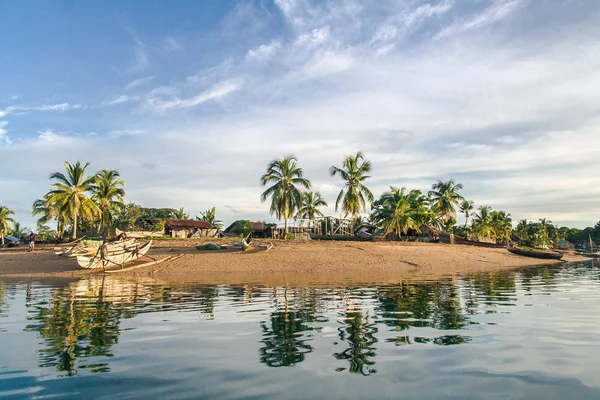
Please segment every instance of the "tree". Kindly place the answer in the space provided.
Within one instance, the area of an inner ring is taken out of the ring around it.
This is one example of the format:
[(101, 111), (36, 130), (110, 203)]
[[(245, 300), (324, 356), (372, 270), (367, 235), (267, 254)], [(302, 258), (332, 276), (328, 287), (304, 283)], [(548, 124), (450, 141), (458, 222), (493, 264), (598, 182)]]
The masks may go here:
[(254, 230), (252, 223), (248, 220), (237, 220), (231, 230), (231, 233), (242, 236), (242, 237), (246, 237), (255, 231)]
[(504, 211), (492, 211), (490, 216), (491, 222), (492, 227), (493, 225), (495, 239), (500, 241), (504, 243), (509, 243), (512, 230), (512, 220), (509, 214)]
[(529, 224), (527, 220), (528, 219), (523, 219), (519, 220), (515, 229), (515, 235), (519, 240), (522, 245), (528, 238), (529, 234)]
[(4, 245), (4, 238), (9, 232), (10, 228), (9, 224), (15, 222), (11, 215), (14, 215), (14, 211), (5, 206), (0, 206), (0, 234), (1, 244)]
[(442, 220), (444, 226), (447, 226), (450, 220), (456, 218), (456, 208), (459, 207), (464, 198), (457, 192), (463, 188), (463, 184), (455, 183), (452, 179), (445, 182), (440, 180), (436, 183), (432, 185), (432, 189), (429, 193), (433, 200), (432, 209)]
[(97, 173), (94, 184), (91, 187), (92, 194), (92, 199), (97, 205), (100, 211), (100, 229), (107, 229), (113, 224), (114, 218), (121, 216), (126, 207), (123, 197), (125, 193), (124, 189), (125, 183), (122, 179), (117, 179), (120, 175), (118, 171), (113, 170), (104, 169)]
[(92, 188), (95, 182), (95, 176), (85, 177), (85, 171), (89, 163), (82, 165), (79, 160), (74, 164), (65, 161), (66, 175), (60, 172), (56, 172), (50, 175), (50, 179), (54, 179), (57, 181), (51, 184), (53, 189), (48, 193), (47, 200), (48, 204), (53, 205), (58, 207), (58, 218), (63, 218), (68, 215), (73, 227), (72, 239), (77, 239), (77, 226), (79, 218), (90, 219), (99, 214), (98, 206), (89, 198), (87, 194)]
[(196, 220), (200, 221), (204, 221), (210, 223), (211, 227), (215, 229), (220, 229), (224, 226), (223, 225), (221, 220), (216, 219), (216, 207), (212, 207), (212, 208), (200, 213), (200, 214), (199, 218), (197, 215)]
[(407, 233), (409, 229), (417, 229), (420, 227), (415, 220), (417, 210), (415, 209), (416, 199), (422, 192), (414, 190), (405, 195), (406, 187), (399, 189), (392, 186), (389, 192), (384, 193), (374, 204), (374, 216), (377, 221), (378, 225), (385, 229), (386, 233), (396, 232), (398, 236)]
[(297, 217), (302, 218), (306, 218), (314, 223), (315, 217), (318, 216), (325, 216), (319, 209), (319, 207), (327, 206), (327, 204), (324, 200), (319, 192), (306, 191), (302, 195), (302, 201), (297, 212)]
[(284, 218), (285, 234), (287, 238), (288, 228), (288, 220), (291, 218), (302, 203), (302, 193), (298, 187), (301, 186), (308, 190), (311, 186), (311, 182), (303, 177), (303, 170), (297, 166), (297, 159), (293, 156), (286, 156), (282, 159), (273, 161), (268, 165), (266, 173), (261, 178), (261, 182), (262, 186), (270, 185), (261, 195), (261, 201), (264, 202), (271, 196), (270, 215), (275, 214), (278, 219)]
[(471, 216), (471, 213), (474, 209), (474, 205), (473, 201), (463, 200), (460, 205), (460, 210), (465, 216), (465, 222), (464, 227), (466, 228), (468, 224), (469, 217)]
[(175, 211), (174, 216), (175, 219), (181, 219), (185, 220), (189, 219), (189, 214), (185, 212), (183, 207), (178, 210)]
[(492, 208), (487, 205), (483, 205), (478, 208), (479, 212), (475, 214), (473, 222), (473, 233), (478, 237), (493, 238), (495, 233), (491, 218)]
[(349, 213), (354, 218), (358, 217), (361, 210), (366, 211), (367, 202), (371, 205), (374, 201), (374, 197), (370, 190), (365, 186), (363, 182), (370, 177), (368, 174), (372, 169), (370, 161), (366, 160), (362, 152), (357, 152), (355, 156), (349, 155), (345, 155), (341, 168), (334, 166), (330, 167), (330, 172), (331, 176), (339, 175), (346, 183), (338, 195), (335, 206), (336, 211), (341, 208), (347, 217)]
[(27, 235), (30, 229), (24, 226), (23, 226), (18, 222), (13, 222), (13, 225), (11, 229), (11, 235), (17, 237), (17, 238), (21, 238)]

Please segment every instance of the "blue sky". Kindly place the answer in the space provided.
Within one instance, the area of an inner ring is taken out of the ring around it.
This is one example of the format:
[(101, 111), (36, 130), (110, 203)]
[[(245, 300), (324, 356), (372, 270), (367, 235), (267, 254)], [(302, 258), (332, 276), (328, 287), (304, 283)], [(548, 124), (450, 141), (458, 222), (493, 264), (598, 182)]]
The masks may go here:
[(340, 163), (343, 155), (362, 150), (374, 164), (370, 188), (378, 195), (392, 185), (426, 189), (437, 179), (454, 178), (464, 184), (466, 198), (510, 212), (514, 219), (546, 217), (560, 224), (584, 227), (600, 220), (600, 135), (600, 6), (589, 0), (473, 0), (339, 1), (264, 0), (260, 1), (116, 1), (91, 2), (0, 1), (0, 171), (0, 202), (16, 210), (18, 220), (32, 227), (31, 204), (49, 189), (48, 174), (62, 168), (63, 161), (90, 161), (90, 171), (115, 167), (127, 182), (127, 199), (149, 207), (184, 207), (193, 215), (214, 205), (226, 223), (239, 218), (270, 219), (267, 205), (260, 202), (259, 178), (269, 161), (287, 154), (296, 155), (307, 176), (332, 206), (342, 182), (328, 176), (328, 166)]

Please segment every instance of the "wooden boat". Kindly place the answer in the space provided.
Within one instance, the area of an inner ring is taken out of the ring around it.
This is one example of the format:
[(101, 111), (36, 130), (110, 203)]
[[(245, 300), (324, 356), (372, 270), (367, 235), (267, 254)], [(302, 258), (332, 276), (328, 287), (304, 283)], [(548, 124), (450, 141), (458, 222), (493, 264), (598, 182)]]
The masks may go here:
[(253, 245), (245, 240), (246, 239), (242, 239), (241, 243), (242, 251), (245, 251), (253, 247)]
[(554, 251), (548, 252), (550, 251), (536, 250), (528, 250), (516, 247), (508, 247), (507, 250), (512, 253), (523, 256), (544, 259), (550, 259), (559, 260), (563, 257), (563, 253)]
[[(55, 254), (61, 256), (73, 257), (80, 256), (93, 256), (97, 251), (101, 243), (99, 240), (98, 242), (91, 245), (85, 246), (78, 246), (78, 245), (68, 248), (64, 248), (58, 247), (54, 248)], [(127, 239), (129, 240), (115, 242), (111, 243), (107, 243), (107, 252), (115, 251), (126, 248), (130, 246), (135, 245), (135, 239)]]
[(456, 236), (454, 238), (454, 244), (462, 244), (476, 246), (480, 247), (495, 248), (502, 248), (506, 247), (505, 245), (494, 243), (481, 242), (477, 241), (470, 240)]
[(336, 235), (328, 235), (310, 234), (310, 238), (313, 240), (326, 240), (349, 241), (373, 241), (375, 236), (358, 236)]
[(596, 251), (575, 251), (575, 254), (591, 258), (600, 258), (600, 252)]
[(101, 260), (100, 256), (88, 257), (90, 256), (77, 256), (77, 263), (83, 268), (103, 268), (117, 265), (120, 266), (128, 262), (136, 260), (145, 255), (150, 248), (152, 243), (151, 239), (149, 242), (139, 246), (139, 251), (136, 251), (136, 246), (128, 247), (122, 250), (118, 250), (111, 253), (109, 252), (105, 258)]

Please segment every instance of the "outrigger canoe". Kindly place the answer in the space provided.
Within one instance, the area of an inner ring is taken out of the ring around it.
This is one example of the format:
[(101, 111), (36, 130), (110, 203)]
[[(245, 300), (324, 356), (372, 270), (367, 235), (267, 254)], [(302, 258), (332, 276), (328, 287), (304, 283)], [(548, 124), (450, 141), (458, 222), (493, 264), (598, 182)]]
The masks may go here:
[(150, 248), (153, 241), (149, 241), (142, 245), (141, 244), (137, 250), (135, 245), (122, 249), (117, 250), (113, 252), (108, 252), (108, 255), (103, 259), (98, 256), (93, 257), (83, 256), (77, 256), (77, 261), (80, 267), (88, 269), (103, 268), (114, 266), (123, 266), (125, 263), (136, 260), (145, 255)]
[(594, 258), (600, 258), (600, 252), (595, 251), (589, 252), (591, 251), (575, 251), (575, 254), (587, 257)]
[[(73, 257), (80, 256), (93, 256), (97, 251), (101, 243), (99, 240), (91, 245), (85, 246), (81, 246), (77, 245), (69, 248), (59, 247), (54, 248), (55, 254), (61, 256)], [(135, 245), (135, 239), (127, 239), (129, 240), (115, 242), (111, 243), (107, 243), (107, 252), (115, 251), (126, 248), (130, 246)]]
[(552, 252), (537, 250), (528, 250), (516, 247), (508, 247), (507, 250), (512, 253), (523, 256), (544, 259), (550, 259), (559, 260), (563, 257), (563, 253), (559, 252), (552, 251)]

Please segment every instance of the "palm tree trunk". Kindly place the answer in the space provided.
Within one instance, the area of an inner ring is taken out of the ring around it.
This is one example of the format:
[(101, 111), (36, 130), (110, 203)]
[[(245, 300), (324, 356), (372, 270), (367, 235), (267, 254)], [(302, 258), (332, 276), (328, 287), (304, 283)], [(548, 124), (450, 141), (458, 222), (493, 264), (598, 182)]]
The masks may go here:
[(74, 214), (73, 219), (73, 231), (72, 238), (73, 240), (77, 239), (77, 214)]
[(284, 240), (288, 239), (287, 238), (288, 230), (288, 221), (287, 216), (284, 216)]
[(4, 234), (2, 234), (1, 236), (0, 234), (1, 240), (1, 245), (4, 245)]

